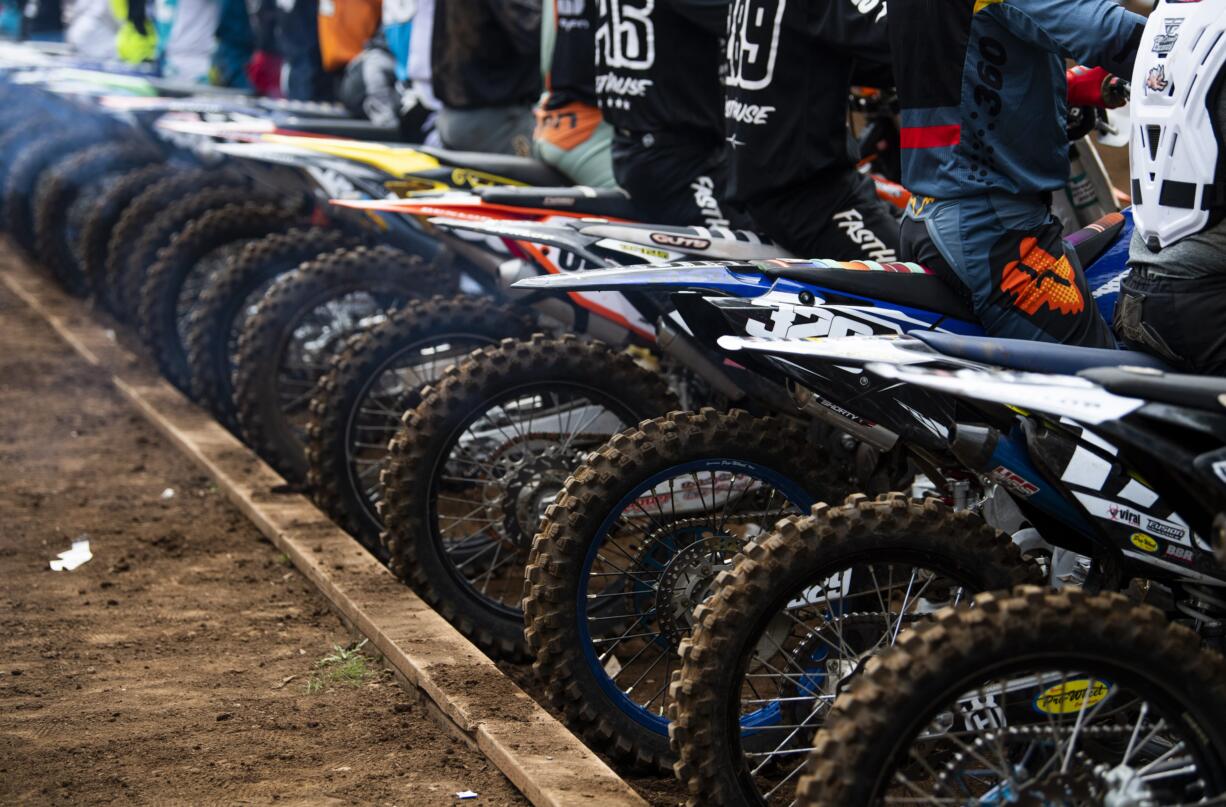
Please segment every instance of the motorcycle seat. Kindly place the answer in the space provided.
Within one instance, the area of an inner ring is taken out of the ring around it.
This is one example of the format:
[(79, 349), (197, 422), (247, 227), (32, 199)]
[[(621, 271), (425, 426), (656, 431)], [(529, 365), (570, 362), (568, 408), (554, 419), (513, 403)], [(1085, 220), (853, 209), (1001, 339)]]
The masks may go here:
[(1116, 241), (1125, 223), (1124, 214), (1113, 212), (1105, 215), (1093, 223), (1070, 234), (1064, 239), (1067, 246), (1072, 248), (1083, 268), (1091, 265)]
[(892, 264), (842, 263), (831, 261), (766, 261), (754, 266), (766, 276), (790, 279), (804, 284), (925, 310), (971, 322), (976, 321), (975, 315), (967, 303), (942, 279), (915, 264)]
[(1171, 373), (1156, 373), (1133, 370), (1125, 367), (1093, 369), (1078, 373), (1083, 377), (1118, 395), (1226, 414), (1226, 379), (1219, 376), (1207, 376)]
[(592, 217), (637, 218), (637, 213), (628, 195), (621, 189), (596, 189), (580, 186), (554, 187), (504, 187), (479, 188), (478, 193), (484, 201), (491, 203), (578, 213)]
[(446, 166), (465, 169), (528, 185), (551, 187), (572, 185), (567, 178), (545, 163), (534, 159), (509, 155), (479, 152), (456, 151), (426, 146), (419, 146), (418, 150), (437, 159)]
[(1134, 351), (1082, 347), (1018, 339), (1009, 339), (981, 336), (966, 336), (928, 331), (913, 331), (909, 334), (943, 355), (1020, 371), (1070, 375), (1097, 368), (1115, 368), (1127, 365), (1163, 370), (1169, 369), (1162, 361), (1148, 354)]
[(604, 238), (611, 238), (645, 246), (682, 252), (717, 260), (740, 261), (790, 257), (790, 253), (754, 232), (721, 228), (670, 226), (634, 223), (598, 223), (584, 226), (580, 231), (585, 235)]

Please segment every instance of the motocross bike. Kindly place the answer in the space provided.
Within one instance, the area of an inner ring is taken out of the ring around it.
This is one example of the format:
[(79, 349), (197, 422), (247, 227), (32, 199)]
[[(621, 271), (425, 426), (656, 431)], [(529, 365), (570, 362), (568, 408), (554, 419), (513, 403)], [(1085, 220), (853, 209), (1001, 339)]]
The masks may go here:
[[(892, 356), (884, 350), (865, 369), (884, 378), (967, 398), (986, 422), (1011, 412), (1045, 484), (1057, 487), (1100, 532), (1087, 588), (1116, 588), (1131, 577), (1130, 597), (1024, 591), (1012, 603), (997, 595), (974, 603), (979, 615), (948, 613), (905, 639), (847, 691), (818, 738), (809, 776), (799, 787), (803, 803), (873, 803), (912, 799), (993, 799), (1004, 793), (1126, 803), (1180, 803), (1214, 798), (1226, 790), (1220, 747), (1210, 736), (1222, 726), (1221, 652), (1226, 569), (1221, 564), (1226, 500), (1226, 382), (1220, 379), (1096, 367), (1070, 377), (986, 368), (978, 363), (990, 355), (996, 364), (1035, 366), (1039, 361), (1021, 345), (976, 344), (976, 340), (942, 338), (932, 344), (903, 342)], [(969, 766), (958, 752), (969, 745), (990, 750)], [(958, 432), (983, 430), (967, 417), (949, 437), (957, 442)], [(1084, 356), (1063, 351), (1066, 370)], [(937, 780), (920, 771), (944, 770)]]

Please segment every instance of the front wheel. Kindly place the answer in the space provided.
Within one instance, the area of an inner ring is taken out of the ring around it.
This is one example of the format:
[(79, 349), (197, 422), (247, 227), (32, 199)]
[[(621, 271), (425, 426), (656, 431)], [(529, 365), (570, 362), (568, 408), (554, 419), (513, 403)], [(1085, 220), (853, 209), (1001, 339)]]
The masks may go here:
[(1115, 593), (1095, 595), (1071, 588), (1053, 594), (1034, 587), (976, 597), (969, 609), (947, 610), (902, 638), (896, 646), (870, 662), (864, 674), (837, 701), (798, 787), (799, 803), (806, 805), (858, 805), (903, 803), (1161, 804), (1217, 803), (1226, 790), (1226, 661), (1203, 648), (1196, 633), (1168, 622), (1162, 613)]
[(525, 561), (541, 516), (585, 454), (628, 426), (677, 406), (661, 377), (637, 365), (630, 356), (607, 345), (570, 336), (551, 338), (539, 334), (481, 349), (448, 370), (440, 382), (424, 391), (421, 403), (407, 414), (391, 446), (388, 464), (382, 476), (385, 541), (392, 570), (484, 650), (499, 657), (523, 656), (523, 617), (520, 609)]
[(526, 312), (479, 297), (463, 296), (411, 302), (379, 324), (350, 340), (315, 387), (307, 433), (308, 484), (318, 506), (383, 560), (387, 560), (378, 537), (384, 527), (377, 510), (382, 491), (378, 478), (386, 463), (389, 441), (394, 437), (406, 412), (421, 403), (421, 387), (438, 381), (446, 369), (479, 347), (498, 343), (502, 338), (527, 336), (531, 331), (531, 319)]
[(662, 770), (672, 763), (668, 740), (669, 683), (679, 664), (677, 648), (690, 633), (694, 608), (712, 593), (720, 576), (747, 543), (765, 535), (780, 518), (805, 512), (816, 502), (844, 496), (844, 474), (808, 441), (804, 427), (789, 419), (707, 409), (659, 417), (619, 434), (586, 459), (549, 510), (532, 547), (525, 600), (526, 638), (553, 702), (588, 743), (624, 763)]
[(673, 687), (675, 706), (671, 735), (679, 760), (675, 770), (690, 792), (691, 803), (722, 807), (789, 804), (813, 736), (837, 694), (872, 655), (893, 644), (902, 630), (946, 604), (958, 604), (975, 594), (1041, 579), (1037, 565), (1024, 561), (1010, 539), (969, 512), (952, 510), (934, 499), (919, 502), (896, 492), (871, 501), (857, 494), (840, 506), (815, 508), (812, 514), (782, 522), (770, 537), (749, 547), (715, 594), (696, 614), (694, 636), (681, 648), (682, 670)]

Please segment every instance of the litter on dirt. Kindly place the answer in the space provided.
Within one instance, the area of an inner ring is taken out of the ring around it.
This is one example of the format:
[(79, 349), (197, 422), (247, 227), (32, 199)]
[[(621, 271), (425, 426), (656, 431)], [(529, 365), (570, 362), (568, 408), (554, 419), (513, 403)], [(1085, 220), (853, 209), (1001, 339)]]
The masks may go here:
[(51, 571), (70, 571), (86, 563), (93, 557), (89, 541), (84, 535), (74, 540), (70, 549), (59, 553), (57, 558), (49, 561)]
[(168, 487), (163, 490), (160, 496), (161, 500), (168, 500), (172, 499), (175, 495), (174, 489)]
[(469, 800), (478, 798), (480, 796), (475, 792), (470, 790), (466, 790), (455, 793), (458, 800)]

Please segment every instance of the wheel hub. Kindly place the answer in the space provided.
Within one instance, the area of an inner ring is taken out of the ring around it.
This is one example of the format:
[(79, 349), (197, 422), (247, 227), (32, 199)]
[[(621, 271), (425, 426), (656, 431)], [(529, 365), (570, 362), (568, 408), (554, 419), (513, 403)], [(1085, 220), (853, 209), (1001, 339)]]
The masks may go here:
[(694, 609), (711, 595), (715, 576), (732, 566), (732, 559), (744, 543), (735, 536), (722, 531), (715, 531), (704, 519), (703, 523), (667, 529), (668, 537), (680, 549), (673, 554), (660, 576), (656, 592), (656, 610), (661, 633), (674, 647), (692, 630)]

